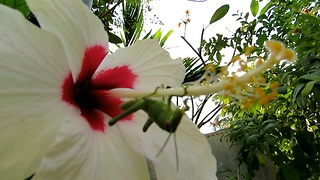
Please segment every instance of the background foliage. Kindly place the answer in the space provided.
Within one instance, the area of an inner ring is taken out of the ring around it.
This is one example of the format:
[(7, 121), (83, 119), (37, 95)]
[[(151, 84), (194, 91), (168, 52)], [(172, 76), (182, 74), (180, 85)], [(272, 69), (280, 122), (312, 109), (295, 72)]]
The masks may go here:
[[(256, 170), (265, 164), (262, 154), (271, 159), (277, 167), (277, 179), (319, 179), (320, 175), (320, 155), (318, 149), (320, 148), (319, 117), (320, 87), (319, 28), (320, 30), (319, 2), (315, 1), (297, 0), (299, 1), (271, 1), (267, 5), (253, 21), (248, 21), (248, 14), (239, 13), (235, 15), (242, 24), (237, 30), (233, 37), (228, 41), (224, 41), (227, 45), (235, 48), (237, 52), (241, 54), (246, 47), (253, 45), (257, 47), (253, 56), (265, 56), (267, 55), (262, 45), (265, 40), (274, 39), (281, 40), (288, 46), (296, 50), (299, 59), (293, 64), (288, 65), (284, 63), (276, 66), (262, 75), (271, 83), (276, 81), (281, 85), (278, 89), (279, 95), (268, 106), (255, 105), (249, 110), (244, 111), (236, 100), (232, 100), (225, 110), (223, 114), (229, 114), (230, 120), (230, 132), (228, 136), (233, 143), (242, 142), (243, 146), (238, 155), (238, 159), (248, 165), (248, 172), (244, 175), (249, 179), (254, 176)], [(257, 14), (255, 8), (251, 7), (253, 16)]]

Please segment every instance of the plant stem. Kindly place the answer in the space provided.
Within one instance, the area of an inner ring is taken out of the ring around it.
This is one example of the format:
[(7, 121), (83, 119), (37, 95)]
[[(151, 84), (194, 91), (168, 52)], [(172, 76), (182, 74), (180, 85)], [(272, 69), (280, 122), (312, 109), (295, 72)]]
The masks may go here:
[(274, 65), (280, 61), (277, 57), (277, 55), (271, 55), (269, 59), (260, 65), (241, 76), (233, 78), (232, 83), (229, 78), (225, 78), (218, 82), (212, 84), (206, 85), (199, 85), (180, 87), (168, 89), (158, 89), (154, 94), (154, 90), (145, 91), (128, 89), (114, 89), (109, 91), (108, 94), (110, 96), (124, 98), (140, 98), (152, 94), (152, 98), (153, 97), (180, 96), (191, 95), (195, 96), (206, 95), (208, 94), (222, 92), (227, 85), (234, 84), (234, 82), (242, 82), (247, 84), (249, 80), (253, 77), (257, 76)]

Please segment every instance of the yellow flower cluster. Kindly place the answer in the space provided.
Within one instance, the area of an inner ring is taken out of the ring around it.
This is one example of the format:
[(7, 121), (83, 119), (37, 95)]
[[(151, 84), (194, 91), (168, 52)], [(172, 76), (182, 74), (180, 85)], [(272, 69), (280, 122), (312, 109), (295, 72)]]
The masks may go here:
[(216, 75), (216, 71), (215, 67), (213, 63), (208, 63), (204, 68), (205, 72), (198, 82), (194, 83), (194, 85), (208, 85), (216, 81), (217, 79)]
[[(222, 94), (225, 97), (233, 97), (239, 99), (242, 103), (242, 107), (245, 109), (249, 108), (252, 105), (257, 101), (263, 105), (267, 104), (278, 94), (276, 90), (279, 86), (279, 84), (277, 83), (268, 84), (264, 78), (260, 77), (261, 78), (252, 77), (250, 78), (246, 81), (239, 81), (239, 79), (234, 76), (230, 77), (228, 77), (229, 81), (229, 82), (225, 84), (223, 88), (224, 90)], [(265, 88), (268, 87), (271, 91), (271, 93), (266, 93)]]
[(296, 59), (296, 54), (292, 49), (288, 48), (287, 49), (283, 43), (279, 41), (271, 40), (266, 42), (266, 47), (269, 49), (271, 56), (276, 56), (274, 57), (268, 58), (271, 59), (275, 61), (279, 61), (284, 59), (290, 61), (295, 61)]
[[(278, 95), (277, 90), (279, 83), (267, 83), (265, 78), (261, 77), (257, 77), (257, 75), (248, 73), (240, 77), (237, 74), (248, 71), (249, 70), (249, 66), (245, 60), (240, 57), (240, 55), (236, 55), (238, 56), (233, 57), (231, 61), (232, 64), (238, 63), (240, 67), (236, 72), (229, 73), (226, 67), (222, 68), (220, 73), (216, 75), (216, 71), (213, 64), (208, 64), (205, 68), (206, 72), (201, 81), (201, 85), (208, 85), (217, 82), (221, 82), (223, 86), (223, 90), (217, 94), (227, 97), (231, 97), (239, 99), (242, 103), (243, 109), (247, 109), (251, 106), (257, 102), (263, 105), (267, 104)], [(265, 61), (259, 56), (257, 60), (254, 67), (255, 69), (266, 64), (270, 62), (273, 64), (278, 63), (280, 60), (285, 59), (292, 61), (295, 60), (296, 56), (294, 51), (290, 49), (285, 47), (282, 42), (276, 41), (269, 41), (265, 44), (270, 53), (269, 58)], [(244, 55), (250, 56), (255, 47), (248, 47), (245, 51)]]

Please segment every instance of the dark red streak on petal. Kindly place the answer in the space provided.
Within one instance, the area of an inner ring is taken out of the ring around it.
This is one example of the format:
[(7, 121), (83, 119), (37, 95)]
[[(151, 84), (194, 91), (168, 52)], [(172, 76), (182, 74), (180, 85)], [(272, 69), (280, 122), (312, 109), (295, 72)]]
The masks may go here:
[(90, 125), (92, 129), (96, 131), (100, 131), (104, 132), (105, 128), (104, 119), (102, 112), (95, 109), (91, 104), (91, 99), (88, 95), (88, 93), (86, 90), (80, 91), (82, 90), (77, 89), (73, 81), (73, 79), (71, 73), (70, 73), (65, 80), (62, 87), (63, 92), (62, 93), (62, 100), (80, 109), (81, 113), (80, 115), (87, 120), (88, 124)]
[[(116, 88), (133, 88), (137, 75), (133, 73), (128, 66), (121, 66), (110, 69), (104, 70), (94, 77), (92, 77), (98, 67), (107, 53), (105, 49), (101, 46), (97, 45), (86, 49), (81, 70), (76, 82), (73, 81), (72, 75), (70, 72), (65, 79), (62, 86), (62, 100), (76, 107), (81, 111), (81, 115), (88, 123), (93, 130), (104, 132), (106, 127), (104, 119), (105, 114), (111, 117), (114, 117), (123, 112), (118, 106), (122, 103), (121, 99), (108, 96), (108, 90)], [(126, 120), (132, 120), (132, 115), (125, 117)]]
[(81, 112), (81, 116), (85, 118), (93, 130), (97, 131), (101, 131), (104, 132), (105, 128), (104, 117), (102, 112), (96, 109), (90, 108), (86, 108), (80, 107)]
[(133, 88), (137, 75), (133, 73), (129, 67), (127, 66), (119, 66), (121, 67), (117, 67), (110, 69), (100, 71), (91, 81), (91, 84), (93, 88), (98, 89), (105, 89), (124, 88)]
[(84, 54), (83, 61), (80, 73), (78, 77), (77, 78), (77, 84), (83, 84), (89, 81), (96, 70), (108, 52), (107, 51), (104, 47), (97, 45), (94, 46), (86, 49)]
[(73, 105), (77, 105), (76, 104), (74, 100), (74, 95), (75, 89), (73, 80), (71, 72), (70, 72), (68, 76), (66, 77), (64, 82), (62, 86), (62, 100), (63, 100)]

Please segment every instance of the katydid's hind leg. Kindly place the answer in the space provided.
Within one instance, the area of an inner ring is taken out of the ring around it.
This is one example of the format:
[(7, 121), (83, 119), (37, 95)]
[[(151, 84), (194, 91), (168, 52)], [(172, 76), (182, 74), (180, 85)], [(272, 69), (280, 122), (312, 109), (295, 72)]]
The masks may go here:
[[(135, 101), (129, 101), (125, 103), (121, 104), (125, 106), (120, 106), (124, 111), (120, 114), (118, 116), (114, 117), (109, 121), (109, 125), (111, 126), (113, 125), (120, 120), (125, 117), (141, 109), (145, 106), (145, 102), (142, 100), (137, 100)], [(129, 106), (130, 105), (132, 106)], [(127, 108), (124, 108), (125, 107)]]
[(143, 132), (146, 132), (151, 125), (154, 121), (150, 118), (148, 118), (148, 119), (144, 125), (143, 128)]

